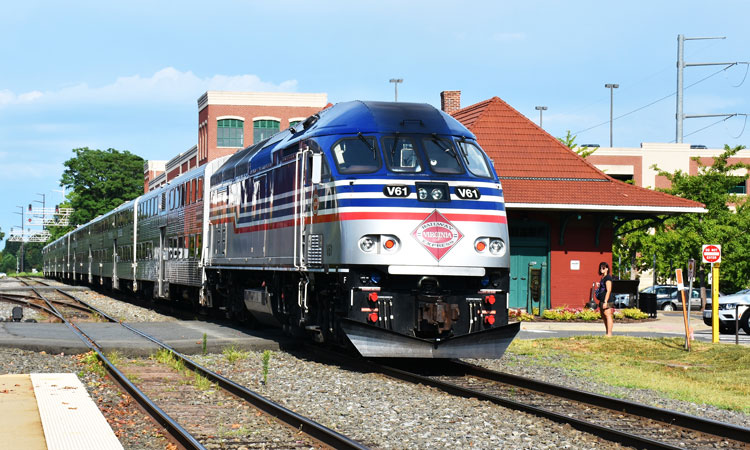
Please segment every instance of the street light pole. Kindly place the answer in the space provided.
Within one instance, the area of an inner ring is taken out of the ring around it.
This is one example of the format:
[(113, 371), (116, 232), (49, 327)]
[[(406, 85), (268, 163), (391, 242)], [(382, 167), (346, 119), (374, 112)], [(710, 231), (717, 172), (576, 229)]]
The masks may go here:
[(393, 78), (389, 80), (389, 82), (394, 83), (395, 91), (395, 100), (393, 101), (397, 102), (398, 100), (398, 84), (403, 82), (403, 79), (401, 78)]
[(535, 109), (539, 111), (539, 118), (540, 116), (539, 124), (540, 128), (543, 128), (542, 121), (542, 112), (549, 109), (548, 108), (547, 106), (536, 106)]
[(619, 84), (613, 84), (607, 83), (609, 84), (605, 84), (605, 88), (610, 88), (610, 148), (613, 147), (613, 89), (619, 88)]

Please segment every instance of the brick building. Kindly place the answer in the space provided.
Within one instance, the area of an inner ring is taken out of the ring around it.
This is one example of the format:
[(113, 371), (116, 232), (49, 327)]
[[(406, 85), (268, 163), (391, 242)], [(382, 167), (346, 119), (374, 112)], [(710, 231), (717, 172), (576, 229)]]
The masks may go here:
[[(625, 181), (631, 179), (636, 186), (655, 188), (669, 188), (669, 180), (659, 174), (651, 167), (655, 165), (671, 174), (678, 170), (693, 175), (698, 174), (698, 163), (692, 159), (698, 157), (703, 165), (709, 166), (713, 163), (713, 159), (723, 153), (724, 149), (709, 149), (702, 145), (698, 145), (666, 143), (642, 143), (639, 148), (598, 148), (594, 153), (587, 157), (587, 161), (614, 178)], [(738, 162), (750, 164), (750, 150), (744, 148), (727, 161), (731, 164)], [(736, 186), (733, 192), (737, 194), (747, 194), (750, 187), (750, 180), (744, 180)], [(747, 169), (741, 169), (735, 174), (743, 175), (747, 174)]]
[(327, 94), (240, 92), (218, 91), (207, 91), (198, 100), (198, 134), (197, 145), (167, 161), (147, 161), (144, 167), (144, 192), (155, 188), (198, 166), (220, 157), (232, 154), (240, 149), (251, 145), (316, 113), (328, 105)]
[(612, 262), (612, 244), (620, 226), (631, 220), (656, 215), (706, 212), (702, 204), (624, 183), (611, 177), (580, 157), (497, 96), (460, 110), (460, 91), (445, 91), (441, 96), (443, 109), (461, 122), (475, 134), (480, 144), (491, 158), (502, 183), (510, 234), (511, 272), (510, 307), (526, 308), (530, 269), (542, 269), (542, 299), (545, 308), (566, 305), (580, 307), (587, 301), (592, 282), (598, 281), (597, 268), (600, 261)]

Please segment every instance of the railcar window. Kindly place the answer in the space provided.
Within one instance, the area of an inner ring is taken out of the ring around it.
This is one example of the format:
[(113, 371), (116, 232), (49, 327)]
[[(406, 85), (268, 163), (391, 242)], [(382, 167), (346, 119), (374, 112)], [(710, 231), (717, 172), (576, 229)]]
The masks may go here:
[(355, 138), (348, 138), (340, 140), (332, 147), (332, 151), (338, 171), (343, 174), (362, 173), (371, 173), (376, 171), (381, 167), (380, 153), (377, 147), (376, 140), (372, 137), (359, 136)]
[(458, 144), (462, 154), (464, 156), (467, 167), (471, 173), (480, 177), (488, 178), (492, 178), (492, 171), (481, 149), (472, 143), (468, 142), (459, 142)]
[(455, 149), (451, 141), (433, 136), (433, 137), (423, 139), (423, 144), (431, 171), (438, 173), (453, 174), (463, 173), (463, 169), (460, 163)]
[(395, 136), (393, 137), (384, 137), (382, 140), (385, 158), (387, 164), (390, 170), (396, 172), (405, 172), (412, 173), (421, 171), (422, 167), (413, 142), (411, 137)]

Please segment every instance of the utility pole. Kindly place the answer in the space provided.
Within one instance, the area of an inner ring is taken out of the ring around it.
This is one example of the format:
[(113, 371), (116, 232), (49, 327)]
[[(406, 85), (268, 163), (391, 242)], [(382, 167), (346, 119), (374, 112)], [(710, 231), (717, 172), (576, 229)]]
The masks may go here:
[(539, 111), (539, 118), (540, 116), (539, 124), (540, 128), (543, 128), (542, 121), (542, 112), (549, 109), (548, 108), (547, 106), (536, 106), (535, 109)]
[(619, 88), (619, 84), (613, 84), (607, 83), (609, 84), (605, 84), (605, 88), (610, 88), (610, 148), (614, 147), (613, 146), (613, 89)]
[(43, 204), (42, 205), (42, 224), (44, 227), (46, 220), (46, 215), (45, 204), (46, 198), (45, 194), (38, 193), (36, 194), (42, 196), (42, 200), (41, 202), (38, 200), (34, 200), (34, 202)]
[(395, 102), (398, 102), (398, 84), (403, 82), (403, 79), (401, 78), (393, 78), (389, 80), (390, 83), (394, 83), (395, 91)]
[(685, 63), (684, 58), (684, 41), (691, 40), (727, 39), (725, 37), (686, 37), (680, 33), (677, 38), (678, 42), (677, 67), (676, 115), (676, 143), (683, 143), (683, 120), (687, 118), (720, 117), (727, 117), (727, 119), (734, 116), (743, 115), (738, 113), (730, 114), (692, 115), (685, 115), (683, 112), (683, 71), (685, 67), (718, 65), (730, 67), (739, 64), (749, 64), (749, 62), (734, 62), (712, 63)]

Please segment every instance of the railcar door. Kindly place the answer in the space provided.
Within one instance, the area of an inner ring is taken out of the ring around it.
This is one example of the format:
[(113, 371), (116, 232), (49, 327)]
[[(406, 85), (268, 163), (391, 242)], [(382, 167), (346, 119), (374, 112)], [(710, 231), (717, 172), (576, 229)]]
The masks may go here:
[(119, 285), (117, 273), (117, 268), (119, 261), (118, 249), (117, 244), (117, 239), (113, 239), (113, 257), (112, 280), (112, 289), (118, 289)]
[(165, 279), (167, 250), (166, 245), (167, 242), (166, 237), (166, 227), (160, 227), (160, 231), (158, 255), (157, 286), (157, 297), (164, 297), (165, 295), (166, 284)]
[(295, 226), (294, 241), (294, 264), (297, 269), (304, 270), (311, 264), (320, 264), (322, 257), (322, 236), (311, 234), (312, 217), (318, 206), (318, 198), (315, 186), (321, 182), (322, 162), (322, 155), (314, 153), (309, 146), (303, 146), (296, 156), (295, 187), (295, 207), (294, 222)]

